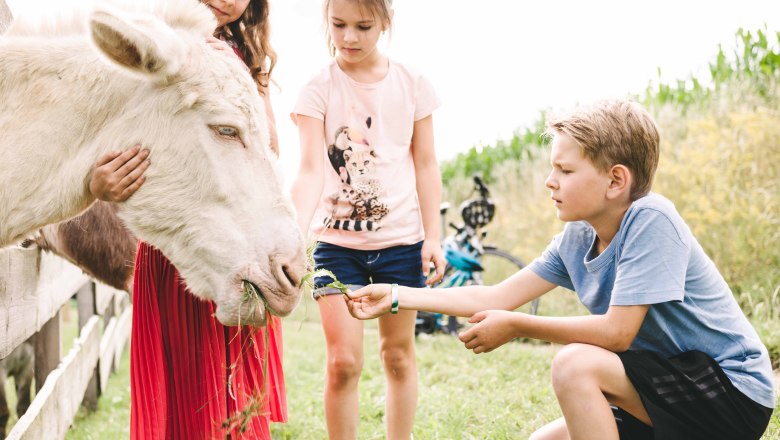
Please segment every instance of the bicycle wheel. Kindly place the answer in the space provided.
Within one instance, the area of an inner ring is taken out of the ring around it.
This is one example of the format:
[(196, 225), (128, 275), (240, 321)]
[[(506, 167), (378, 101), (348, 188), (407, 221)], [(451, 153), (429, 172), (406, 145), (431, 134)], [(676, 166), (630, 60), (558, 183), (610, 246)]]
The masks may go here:
[[(478, 280), (485, 285), (495, 285), (517, 272), (525, 266), (523, 262), (518, 258), (505, 251), (491, 245), (483, 245), (484, 252), (479, 260), (485, 270), (479, 276)], [(528, 313), (535, 314), (538, 312), (539, 301), (538, 297), (527, 306)]]

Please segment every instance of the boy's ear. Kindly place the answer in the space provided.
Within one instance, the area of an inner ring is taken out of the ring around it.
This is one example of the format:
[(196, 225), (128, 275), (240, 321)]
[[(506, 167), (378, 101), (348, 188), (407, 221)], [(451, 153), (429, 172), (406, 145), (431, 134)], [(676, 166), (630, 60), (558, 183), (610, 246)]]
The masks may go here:
[(618, 198), (624, 195), (630, 196), (632, 177), (630, 170), (624, 165), (618, 164), (613, 166), (608, 172), (608, 176), (611, 180), (608, 187), (607, 196), (612, 199)]

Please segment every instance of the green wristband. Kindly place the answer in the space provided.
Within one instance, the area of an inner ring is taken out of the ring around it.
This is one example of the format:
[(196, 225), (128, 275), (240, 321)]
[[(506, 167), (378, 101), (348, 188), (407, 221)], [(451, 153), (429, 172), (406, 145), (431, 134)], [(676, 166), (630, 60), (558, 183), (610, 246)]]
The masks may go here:
[(398, 290), (398, 285), (394, 283), (391, 286), (391, 314), (397, 314), (399, 309)]

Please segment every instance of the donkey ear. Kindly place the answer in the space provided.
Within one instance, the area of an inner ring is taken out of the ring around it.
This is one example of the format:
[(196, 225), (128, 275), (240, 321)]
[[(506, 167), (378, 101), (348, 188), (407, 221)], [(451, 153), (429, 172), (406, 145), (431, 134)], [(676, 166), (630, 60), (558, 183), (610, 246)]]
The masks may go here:
[(120, 13), (104, 8), (93, 11), (89, 23), (92, 39), (102, 53), (114, 62), (131, 71), (163, 81), (168, 77), (179, 72), (187, 59), (188, 47), (184, 40), (170, 27), (150, 14)]

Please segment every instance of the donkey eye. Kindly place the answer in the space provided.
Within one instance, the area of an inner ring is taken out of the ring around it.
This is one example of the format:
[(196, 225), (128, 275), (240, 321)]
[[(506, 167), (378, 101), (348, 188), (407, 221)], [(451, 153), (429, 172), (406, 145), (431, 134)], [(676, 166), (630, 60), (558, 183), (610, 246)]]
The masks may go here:
[(219, 126), (214, 128), (216, 129), (216, 130), (219, 135), (227, 137), (237, 137), (238, 133), (238, 131), (236, 128), (228, 126)]
[(246, 148), (239, 134), (239, 130), (235, 127), (227, 125), (211, 125), (210, 127), (216, 135), (226, 141), (232, 142), (236, 142), (240, 143), (242, 147)]

